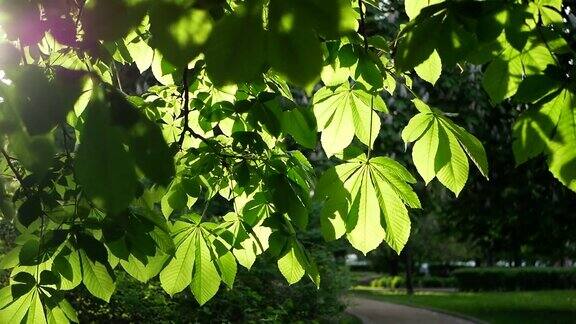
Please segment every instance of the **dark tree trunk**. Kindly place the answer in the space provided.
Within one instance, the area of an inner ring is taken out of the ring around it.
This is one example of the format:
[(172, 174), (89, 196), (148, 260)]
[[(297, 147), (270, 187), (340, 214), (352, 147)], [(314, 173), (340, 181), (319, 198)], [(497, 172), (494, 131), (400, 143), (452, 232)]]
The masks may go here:
[(406, 279), (406, 290), (408, 295), (413, 295), (414, 293), (413, 280), (412, 258), (411, 251), (409, 247), (410, 246), (406, 246), (404, 252), (405, 263)]
[(490, 267), (494, 266), (494, 259), (493, 254), (491, 250), (488, 250), (487, 252), (486, 259), (486, 264), (489, 268)]
[(517, 268), (522, 266), (521, 265), (522, 261), (521, 256), (520, 246), (516, 246), (511, 248), (511, 259), (510, 266), (513, 267)]
[(389, 270), (391, 275), (394, 276), (398, 275), (399, 271), (400, 273), (399, 258), (394, 256), (390, 262)]
[(480, 257), (476, 257), (478, 258), (475, 258), (475, 267), (482, 267), (482, 259)]

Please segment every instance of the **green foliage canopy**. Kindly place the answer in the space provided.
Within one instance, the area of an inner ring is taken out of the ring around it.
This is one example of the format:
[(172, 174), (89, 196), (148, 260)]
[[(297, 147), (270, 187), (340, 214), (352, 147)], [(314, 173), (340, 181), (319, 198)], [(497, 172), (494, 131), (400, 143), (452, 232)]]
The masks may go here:
[[(83, 284), (92, 295), (108, 301), (115, 290), (114, 269), (121, 269), (143, 283), (158, 275), (164, 290), (173, 295), (189, 287), (200, 305), (210, 300), (223, 285), (232, 288), (238, 264), (249, 269), (259, 254), (268, 253), (276, 259), (280, 271), (291, 285), (307, 275), (318, 286), (321, 279), (314, 261), (299, 240), (298, 233), (306, 229), (312, 202), (322, 203), (322, 232), (327, 241), (346, 236), (352, 246), (366, 254), (384, 241), (399, 254), (410, 236), (410, 209), (422, 207), (412, 186), (418, 180), (403, 166), (389, 157), (372, 157), (372, 148), (382, 125), (381, 118), (391, 110), (379, 95), (384, 91), (392, 93), (398, 83), (410, 91), (415, 75), (434, 85), (444, 69), (467, 63), (486, 66), (482, 85), (494, 103), (510, 99), (528, 107), (514, 126), (514, 153), (517, 163), (545, 154), (552, 175), (576, 192), (576, 118), (575, 85), (566, 72), (574, 52), (563, 38), (562, 1), (405, 1), (409, 21), (394, 40), (366, 33), (366, 10), (380, 10), (375, 1), (323, 0), (304, 1), (94, 0), (76, 2), (53, 0), (4, 0), (0, 2), (0, 67), (5, 74), (0, 83), (0, 139), (3, 173), (20, 184), (13, 198), (18, 211), (14, 222), (21, 234), (14, 249), (3, 258), (0, 267), (11, 270), (11, 285), (0, 290), (0, 318), (2, 322), (77, 322), (77, 317), (62, 293)], [(480, 140), (458, 125), (438, 107), (431, 107), (415, 95), (413, 102), (417, 112), (401, 134), (404, 141), (412, 146), (413, 163), (426, 184), (435, 178), (457, 196), (464, 189), (470, 171), (469, 160), (488, 179), (488, 159)], [(318, 179), (300, 148), (315, 148), (319, 131), (321, 149), (338, 163)], [(134, 92), (124, 91), (119, 66), (134, 64), (141, 75), (155, 78), (151, 85)], [(230, 208), (224, 215), (207, 215), (209, 203), (216, 199), (228, 200)], [(314, 97), (309, 105), (297, 104), (292, 92), (299, 87)]]

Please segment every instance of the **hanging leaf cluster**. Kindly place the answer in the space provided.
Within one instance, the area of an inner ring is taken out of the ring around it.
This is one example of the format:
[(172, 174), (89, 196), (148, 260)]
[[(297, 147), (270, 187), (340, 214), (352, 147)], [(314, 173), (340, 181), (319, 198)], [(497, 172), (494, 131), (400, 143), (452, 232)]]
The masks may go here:
[[(514, 152), (517, 164), (545, 154), (553, 175), (576, 191), (575, 84), (567, 73), (574, 51), (564, 38), (561, 1), (404, 1), (409, 20), (395, 39), (367, 34), (367, 10), (379, 10), (376, 1), (326, 0), (261, 1), (139, 0), (0, 0), (0, 16), (0, 192), (15, 187), (10, 203), (15, 213), (0, 203), (2, 216), (10, 219), (20, 234), (13, 249), (0, 260), (0, 268), (10, 271), (10, 285), (0, 290), (0, 322), (61, 323), (78, 322), (77, 314), (65, 298), (66, 292), (82, 285), (96, 297), (108, 302), (116, 290), (116, 272), (123, 271), (143, 283), (158, 277), (164, 290), (172, 296), (188, 288), (200, 305), (208, 302), (221, 288), (232, 289), (239, 265), (249, 270), (262, 253), (276, 259), (279, 271), (291, 285), (306, 277), (319, 286), (321, 282), (319, 270), (300, 234), (308, 228), (312, 203), (321, 203), (321, 230), (327, 241), (345, 237), (353, 247), (366, 254), (384, 242), (399, 254), (410, 237), (410, 210), (422, 207), (414, 188), (418, 180), (405, 167), (389, 157), (372, 155), (384, 119), (394, 118), (395, 106), (383, 100), (382, 93), (392, 94), (400, 87), (411, 90), (413, 76), (435, 85), (444, 70), (468, 63), (484, 67), (483, 87), (495, 104), (507, 99), (527, 107), (514, 126)], [(488, 178), (488, 160), (482, 142), (437, 109), (414, 97), (415, 114), (401, 134), (406, 144), (412, 143), (413, 166), (427, 184), (435, 178), (457, 196), (464, 189), (470, 171), (469, 160)], [(335, 165), (319, 176), (303, 150), (322, 150)], [(217, 200), (228, 210), (215, 212), (210, 206)], [(135, 83), (126, 81), (126, 70), (138, 76)], [(305, 91), (308, 101), (293, 95)]]

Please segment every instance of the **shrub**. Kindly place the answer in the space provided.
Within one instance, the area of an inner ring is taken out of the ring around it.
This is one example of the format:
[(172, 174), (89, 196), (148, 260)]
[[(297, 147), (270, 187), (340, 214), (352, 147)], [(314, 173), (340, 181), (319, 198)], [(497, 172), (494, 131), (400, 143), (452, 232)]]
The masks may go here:
[[(414, 286), (420, 288), (450, 288), (456, 286), (456, 282), (455, 278), (431, 277), (415, 277), (413, 281)], [(371, 281), (370, 286), (376, 288), (387, 288), (394, 289), (403, 288), (407, 285), (404, 276), (388, 276), (386, 275)]]
[(405, 286), (405, 281), (404, 277), (398, 276), (388, 276), (386, 275), (379, 278), (373, 280), (370, 285), (375, 288), (387, 288), (394, 289), (401, 288)]
[(273, 322), (315, 321), (328, 322), (337, 322), (345, 309), (341, 296), (350, 287), (350, 276), (345, 266), (337, 264), (329, 251), (315, 251), (313, 254), (321, 274), (321, 286), (319, 290), (309, 281), (304, 281), (289, 287), (272, 260), (265, 257), (259, 258), (251, 271), (240, 269), (233, 290), (221, 289), (211, 301), (201, 307), (197, 304), (189, 289), (171, 298), (162, 289), (157, 279), (144, 285), (122, 272), (117, 273), (117, 289), (109, 304), (96, 299), (83, 289), (72, 292), (70, 300), (77, 311), (80, 322), (102, 322), (157, 323), (199, 323)]
[(430, 276), (426, 277), (419, 277), (414, 279), (414, 286), (421, 288), (451, 288), (456, 287), (457, 283), (455, 277), (441, 277)]
[(458, 289), (465, 291), (503, 291), (526, 290), (565, 289), (572, 289), (576, 288), (576, 268), (472, 268), (468, 269), (459, 269), (454, 271), (453, 274), (457, 280)]

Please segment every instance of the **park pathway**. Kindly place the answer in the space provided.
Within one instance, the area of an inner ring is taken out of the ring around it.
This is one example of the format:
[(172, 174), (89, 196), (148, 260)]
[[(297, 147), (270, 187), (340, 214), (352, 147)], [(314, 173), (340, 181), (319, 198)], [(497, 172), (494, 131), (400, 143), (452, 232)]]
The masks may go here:
[(347, 312), (358, 317), (364, 324), (383, 323), (406, 324), (418, 323), (435, 324), (473, 324), (474, 322), (445, 314), (423, 309), (400, 305), (364, 298), (357, 296), (350, 296), (348, 299), (348, 307)]

